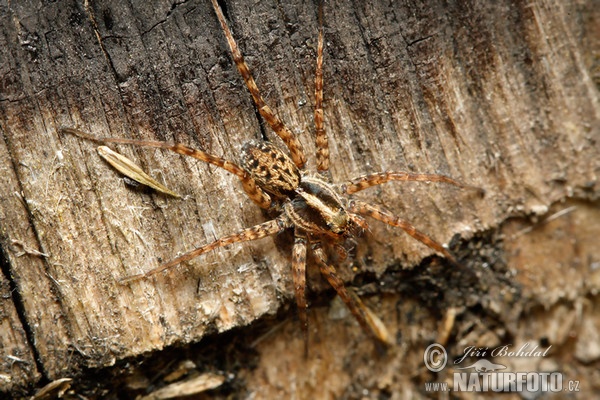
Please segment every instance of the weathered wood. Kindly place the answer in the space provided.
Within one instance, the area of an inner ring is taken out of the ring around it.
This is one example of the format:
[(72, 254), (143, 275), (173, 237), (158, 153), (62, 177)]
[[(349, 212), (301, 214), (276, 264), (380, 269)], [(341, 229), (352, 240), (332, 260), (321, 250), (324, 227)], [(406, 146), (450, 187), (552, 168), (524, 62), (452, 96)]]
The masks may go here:
[(9, 282), (2, 277), (0, 280), (0, 316), (2, 317), (0, 321), (0, 341), (2, 348), (2, 363), (0, 366), (0, 388), (24, 387), (38, 381), (40, 375), (37, 368), (32, 350), (28, 343), (25, 330), (18, 315), (13, 299)]
[[(167, 2), (44, 3), (32, 1), (0, 4), (0, 99), (2, 143), (0, 150), (0, 241), (9, 262), (6, 270), (20, 295), (21, 322), (9, 316), (13, 330), (26, 323), (32, 343), (23, 335), (0, 343), (4, 349), (19, 348), (26, 355), (34, 345), (41, 371), (29, 370), (26, 378), (18, 378), (4, 390), (17, 390), (36, 380), (38, 372), (48, 379), (75, 376), (81, 369), (105, 367), (127, 357), (200, 340), (208, 333), (243, 326), (266, 314), (273, 314), (292, 297), (288, 254), (268, 239), (215, 252), (161, 276), (127, 285), (117, 283), (121, 277), (151, 269), (179, 253), (246, 226), (262, 222), (265, 217), (243, 193), (236, 179), (221, 170), (163, 151), (117, 146), (118, 151), (139, 163), (185, 199), (181, 200), (128, 188), (96, 153), (96, 144), (57, 134), (61, 126), (76, 126), (95, 135), (179, 141), (236, 161), (243, 142), (264, 135), (249, 95), (232, 62), (209, 1)], [(332, 151), (332, 174), (337, 183), (368, 172), (392, 169), (446, 174), (486, 189), (485, 199), (444, 185), (390, 184), (360, 194), (360, 198), (386, 205), (441, 242), (448, 243), (455, 234), (465, 238), (501, 226), (510, 217), (546, 214), (554, 204), (570, 197), (589, 201), (598, 198), (599, 130), (598, 71), (592, 68), (599, 29), (592, 21), (599, 16), (591, 2), (572, 4), (561, 2), (390, 3), (334, 2), (325, 4), (325, 121)], [(312, 122), (317, 15), (315, 3), (235, 2), (226, 2), (229, 21), (266, 100), (301, 138), (314, 169)], [(384, 273), (389, 267), (415, 265), (431, 252), (401, 232), (375, 224), (357, 251), (356, 268), (390, 280), (396, 275)], [(420, 343), (415, 337), (435, 337), (435, 315), (428, 315), (413, 332), (430, 332), (420, 336), (403, 335), (408, 342)], [(571, 287), (571, 298), (590, 296), (597, 305), (596, 280), (587, 287)], [(491, 295), (482, 306), (504, 311), (515, 302)], [(537, 296), (523, 298), (516, 310), (539, 304)], [(322, 327), (321, 343), (331, 340), (337, 328)], [(590, 250), (584, 263), (589, 267), (598, 262), (598, 254)], [(392, 329), (411, 332), (408, 321), (400, 321)], [(0, 374), (14, 373), (4, 358)], [(508, 270), (523, 271), (522, 258)], [(402, 370), (423, 368), (414, 361)], [(535, 243), (519, 249), (527, 254)], [(380, 308), (383, 316), (396, 311)], [(530, 262), (543, 270), (543, 262)]]
[[(517, 217), (502, 224), (500, 231), (506, 240), (496, 242), (506, 262), (506, 274), (512, 277), (513, 285), (506, 283), (493, 287), (477, 299), (479, 305), (487, 303), (486, 312), (477, 311), (477, 307), (461, 306), (454, 327), (457, 341), (445, 346), (450, 358), (446, 368), (438, 375), (425, 370), (423, 359), (425, 348), (438, 340), (437, 334), (441, 326), (439, 313), (452, 303), (451, 294), (458, 293), (467, 303), (468, 287), (447, 285), (450, 281), (442, 277), (433, 277), (437, 284), (446, 283), (433, 295), (446, 294), (436, 300), (436, 307), (428, 307), (422, 294), (415, 294), (420, 287), (418, 276), (408, 276), (407, 286), (417, 286), (417, 290), (396, 290), (369, 299), (369, 305), (384, 318), (391, 332), (402, 332), (402, 342), (395, 350), (379, 356), (373, 354), (372, 345), (361, 336), (350, 316), (338, 317), (345, 312), (342, 304), (313, 310), (310, 323), (319, 327), (319, 336), (311, 342), (311, 358), (302, 358), (302, 340), (293, 321), (285, 323), (256, 345), (258, 365), (239, 372), (237, 378), (247, 383), (245, 389), (257, 398), (371, 398), (436, 398), (439, 392), (426, 392), (425, 382), (446, 382), (453, 390), (453, 373), (466, 371), (455, 369), (469, 366), (478, 358), (470, 358), (455, 366), (453, 360), (459, 359), (468, 346), (487, 347), (488, 356), (496, 348), (514, 352), (529, 342), (529, 351), (537, 344), (542, 351), (550, 347), (547, 357), (495, 357), (492, 362), (504, 365), (511, 372), (561, 372), (565, 392), (569, 392), (569, 381), (578, 382), (578, 393), (570, 393), (577, 398), (592, 396), (598, 391), (597, 366), (600, 353), (598, 330), (600, 323), (598, 288), (600, 284), (600, 270), (589, 271), (591, 265), (584, 259), (599, 261), (596, 239), (600, 233), (600, 224), (588, 224), (587, 220), (600, 220), (600, 206), (579, 201), (569, 201), (565, 204), (555, 204), (537, 225)], [(479, 242), (476, 258), (492, 248), (485, 243)], [(452, 392), (457, 398), (470, 398), (471, 393)], [(565, 210), (571, 210), (556, 219), (547, 218)], [(518, 399), (522, 395), (503, 393), (503, 397)], [(396, 289), (402, 288), (402, 283), (396, 282)], [(491, 393), (477, 393), (483, 397)]]

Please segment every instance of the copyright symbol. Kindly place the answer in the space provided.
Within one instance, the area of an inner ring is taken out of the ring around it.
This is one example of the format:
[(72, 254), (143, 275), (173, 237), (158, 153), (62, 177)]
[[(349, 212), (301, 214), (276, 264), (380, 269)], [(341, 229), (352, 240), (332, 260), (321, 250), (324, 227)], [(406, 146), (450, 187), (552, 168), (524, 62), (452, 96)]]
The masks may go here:
[(446, 365), (447, 361), (447, 354), (445, 348), (439, 344), (435, 343), (428, 346), (425, 351), (423, 359), (426, 367), (428, 369), (432, 372), (438, 372), (442, 370)]

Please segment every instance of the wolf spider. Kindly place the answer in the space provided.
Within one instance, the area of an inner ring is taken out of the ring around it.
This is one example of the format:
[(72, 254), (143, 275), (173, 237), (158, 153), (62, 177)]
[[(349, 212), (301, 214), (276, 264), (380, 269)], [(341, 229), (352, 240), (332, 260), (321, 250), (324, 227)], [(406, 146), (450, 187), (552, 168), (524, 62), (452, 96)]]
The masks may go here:
[(355, 237), (368, 227), (363, 217), (369, 217), (401, 229), (414, 238), (442, 255), (455, 265), (455, 258), (439, 243), (415, 228), (411, 223), (393, 214), (385, 208), (347, 197), (352, 194), (377, 185), (392, 181), (442, 182), (464, 188), (469, 187), (446, 176), (434, 174), (418, 174), (399, 171), (388, 171), (365, 175), (341, 184), (332, 184), (329, 173), (330, 155), (327, 136), (324, 129), (323, 102), (323, 39), (322, 4), (319, 5), (319, 23), (316, 66), (314, 122), (315, 126), (317, 174), (304, 170), (306, 159), (301, 143), (265, 102), (240, 51), (216, 0), (210, 0), (226, 38), (234, 61), (261, 116), (285, 144), (288, 152), (269, 142), (256, 140), (246, 143), (242, 148), (240, 164), (180, 144), (119, 138), (96, 138), (75, 129), (63, 128), (64, 131), (101, 143), (107, 142), (161, 148), (192, 157), (224, 169), (237, 177), (248, 197), (264, 210), (280, 212), (276, 218), (219, 239), (188, 252), (152, 270), (125, 278), (121, 281), (126, 283), (151, 276), (221, 247), (236, 243), (256, 240), (277, 234), (293, 228), (294, 238), (292, 254), (292, 275), (297, 306), (305, 343), (308, 342), (307, 302), (305, 297), (307, 252), (311, 251), (314, 259), (322, 274), (344, 302), (366, 333), (381, 343), (389, 341), (385, 329), (354, 292), (347, 289), (330, 263), (325, 249), (329, 246), (338, 248), (347, 240)]

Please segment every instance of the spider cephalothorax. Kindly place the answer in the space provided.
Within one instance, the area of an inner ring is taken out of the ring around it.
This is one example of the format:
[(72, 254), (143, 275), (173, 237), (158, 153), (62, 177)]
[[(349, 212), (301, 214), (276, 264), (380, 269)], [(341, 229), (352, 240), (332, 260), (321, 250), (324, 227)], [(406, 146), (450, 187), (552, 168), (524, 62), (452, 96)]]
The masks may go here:
[(328, 260), (326, 247), (343, 245), (344, 240), (352, 238), (367, 227), (363, 217), (370, 217), (392, 226), (399, 227), (414, 238), (438, 252), (451, 261), (455, 262), (451, 254), (440, 244), (425, 234), (418, 231), (413, 225), (380, 206), (350, 198), (353, 193), (391, 181), (410, 181), (443, 182), (461, 187), (465, 186), (447, 176), (432, 174), (416, 174), (398, 171), (388, 171), (366, 175), (339, 185), (332, 184), (329, 175), (329, 151), (327, 137), (323, 127), (323, 40), (321, 8), (319, 14), (320, 25), (318, 39), (315, 86), (315, 111), (314, 115), (317, 171), (312, 173), (305, 170), (306, 157), (298, 139), (283, 123), (264, 101), (236, 43), (216, 0), (210, 0), (226, 37), (234, 61), (251, 94), (260, 114), (287, 147), (288, 153), (270, 142), (252, 141), (243, 145), (239, 165), (208, 153), (179, 144), (118, 138), (96, 138), (74, 129), (63, 129), (79, 136), (104, 143), (121, 143), (162, 148), (193, 157), (226, 170), (239, 178), (246, 193), (257, 205), (266, 210), (279, 213), (276, 218), (219, 239), (188, 252), (150, 271), (123, 279), (125, 283), (153, 275), (215, 249), (235, 243), (260, 239), (290, 229), (294, 230), (294, 242), (292, 254), (292, 274), (296, 299), (303, 331), (306, 339), (308, 333), (307, 304), (305, 296), (307, 251), (311, 251), (315, 262), (324, 276), (348, 307), (365, 331), (378, 340), (386, 342), (388, 338), (380, 323), (351, 290), (347, 289)]
[(349, 214), (340, 197), (330, 185), (317, 177), (310, 177), (306, 176), (302, 180), (293, 198), (284, 208), (285, 212), (294, 224), (306, 231), (316, 234), (322, 235), (336, 239), (350, 236), (355, 231), (353, 228), (354, 219)]

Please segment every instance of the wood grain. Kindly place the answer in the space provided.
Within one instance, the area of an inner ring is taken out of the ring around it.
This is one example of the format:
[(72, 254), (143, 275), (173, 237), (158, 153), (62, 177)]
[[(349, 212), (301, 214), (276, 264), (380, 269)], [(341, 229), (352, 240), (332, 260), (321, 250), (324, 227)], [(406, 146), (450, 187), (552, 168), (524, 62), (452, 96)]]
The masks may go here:
[[(230, 57), (225, 39), (208, 1), (167, 2), (26, 2), (0, 2), (0, 242), (8, 263), (2, 270), (19, 294), (5, 299), (9, 330), (30, 334), (0, 335), (5, 354), (16, 351), (30, 364), (27, 371), (16, 370), (6, 357), (1, 360), (0, 373), (13, 378), (1, 391), (26, 392), (38, 382), (74, 376), (135, 356), (201, 340), (207, 334), (242, 327), (292, 301), (290, 256), (270, 239), (214, 252), (164, 275), (125, 286), (118, 283), (121, 277), (149, 270), (179, 254), (221, 236), (266, 220), (260, 210), (245, 196), (235, 177), (199, 162), (158, 150), (116, 146), (117, 150), (163, 180), (182, 200), (129, 188), (95, 152), (96, 144), (58, 133), (60, 126), (76, 127), (95, 135), (181, 142), (235, 161), (246, 140), (274, 135), (261, 125), (249, 94)], [(522, 1), (459, 3), (432, 2), (329, 2), (325, 3), (324, 115), (332, 156), (332, 176), (339, 183), (363, 174), (391, 169), (425, 173), (442, 173), (486, 190), (484, 200), (453, 187), (429, 184), (390, 184), (356, 195), (360, 199), (383, 204), (444, 244), (457, 234), (464, 240), (499, 228), (510, 218), (546, 215), (554, 204), (573, 198), (590, 204), (598, 198), (599, 147), (598, 42), (597, 12), (592, 2)], [(313, 126), (314, 80), (318, 13), (314, 2), (226, 1), (227, 18), (266, 101), (299, 137), (309, 156), (308, 169), (315, 170)], [(403, 233), (373, 222), (353, 266), (384, 281), (396, 276), (388, 272), (416, 265), (432, 252)], [(596, 286), (571, 288), (571, 296), (597, 296)], [(586, 254), (587, 268), (599, 260), (597, 249)], [(532, 298), (523, 298), (519, 310), (528, 310)], [(566, 242), (549, 240), (540, 246), (561, 246)], [(350, 268), (341, 270), (346, 280), (355, 275)], [(521, 244), (523, 254), (539, 244)], [(532, 265), (545, 268), (538, 259)], [(433, 326), (428, 319), (421, 328)]]

